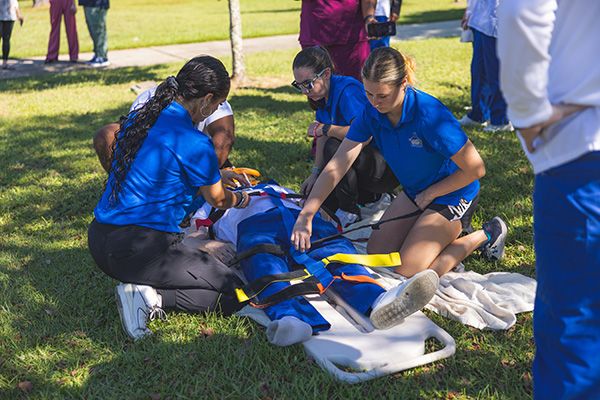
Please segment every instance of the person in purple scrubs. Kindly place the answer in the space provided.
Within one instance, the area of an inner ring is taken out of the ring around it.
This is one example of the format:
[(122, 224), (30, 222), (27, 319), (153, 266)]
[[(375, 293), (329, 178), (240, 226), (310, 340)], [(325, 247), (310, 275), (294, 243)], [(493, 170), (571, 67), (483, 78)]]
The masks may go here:
[(299, 41), (303, 49), (312, 46), (326, 46), (330, 54), (339, 75), (350, 76), (361, 81), (361, 69), (370, 51), (366, 28), (370, 23), (376, 23), (375, 15), (376, 0), (302, 0)]

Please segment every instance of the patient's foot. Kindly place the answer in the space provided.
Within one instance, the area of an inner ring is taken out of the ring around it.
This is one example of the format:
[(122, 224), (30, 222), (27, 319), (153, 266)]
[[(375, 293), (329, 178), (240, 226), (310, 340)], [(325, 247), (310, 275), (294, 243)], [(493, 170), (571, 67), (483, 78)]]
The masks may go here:
[(437, 290), (439, 283), (439, 277), (435, 271), (428, 269), (417, 274), (412, 277), (398, 286), (393, 288), (382, 294), (373, 302), (370, 320), (374, 327), (378, 329), (387, 329), (401, 322), (407, 317), (424, 307), (431, 299)]
[(309, 324), (291, 316), (286, 316), (278, 320), (271, 321), (267, 327), (266, 334), (268, 339), (272, 344), (280, 346), (288, 346), (297, 343), (303, 342), (309, 339), (312, 335), (312, 328)]

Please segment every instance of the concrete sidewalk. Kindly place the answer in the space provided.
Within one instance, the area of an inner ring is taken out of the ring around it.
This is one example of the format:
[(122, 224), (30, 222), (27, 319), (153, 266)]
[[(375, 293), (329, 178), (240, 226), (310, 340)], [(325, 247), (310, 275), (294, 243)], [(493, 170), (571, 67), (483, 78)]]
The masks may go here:
[[(108, 51), (108, 55), (111, 65), (103, 68), (117, 68), (143, 66), (175, 62), (184, 62), (200, 54), (207, 54), (217, 57), (227, 56), (231, 55), (230, 40), (217, 41), (121, 50)], [(94, 69), (83, 63), (92, 58), (93, 53), (80, 53), (79, 57), (82, 62), (76, 63), (69, 62), (67, 53), (60, 55), (58, 63), (44, 64), (45, 56), (34, 57), (26, 59), (9, 60), (10, 64), (16, 67), (14, 71), (0, 70), (0, 79), (6, 79), (56, 73), (61, 73), (84, 69)], [(447, 21), (424, 24), (397, 25), (397, 35), (391, 38), (392, 42), (433, 38), (460, 36), (460, 21)], [(243, 39), (243, 49), (245, 54), (275, 50), (292, 49), (300, 49), (297, 34), (289, 35)]]

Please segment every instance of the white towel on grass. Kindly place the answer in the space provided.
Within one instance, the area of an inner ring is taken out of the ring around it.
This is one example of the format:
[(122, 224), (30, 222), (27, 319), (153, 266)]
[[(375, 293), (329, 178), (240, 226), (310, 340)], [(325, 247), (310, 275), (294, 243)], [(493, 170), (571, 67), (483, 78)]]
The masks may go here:
[[(462, 263), (455, 270), (462, 272), (449, 272), (440, 278), (440, 284), (436, 294), (426, 308), (470, 326), (480, 329), (488, 328), (497, 330), (508, 329), (516, 323), (516, 314), (533, 310), (536, 287), (536, 280), (517, 273), (497, 272), (482, 275), (472, 271), (465, 271)], [(380, 201), (362, 208), (363, 221), (349, 226), (346, 230), (362, 225), (378, 221), (387, 207), (390, 203), (389, 197), (385, 197)], [(394, 286), (402, 282), (405, 278), (387, 269), (374, 268), (374, 274), (383, 276), (389, 285)], [(352, 240), (368, 238), (371, 233), (371, 228), (365, 228), (346, 235)], [(366, 242), (353, 242), (359, 253), (366, 254)]]

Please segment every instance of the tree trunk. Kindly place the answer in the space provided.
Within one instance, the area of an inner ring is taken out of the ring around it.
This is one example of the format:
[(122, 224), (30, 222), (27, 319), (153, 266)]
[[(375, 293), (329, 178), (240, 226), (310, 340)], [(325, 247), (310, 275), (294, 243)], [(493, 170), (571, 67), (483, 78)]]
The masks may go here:
[(242, 24), (240, 8), (240, 0), (229, 0), (230, 22), (230, 37), (232, 53), (232, 69), (233, 67), (232, 79), (239, 83), (243, 83), (246, 80), (244, 55), (242, 41)]
[(33, 7), (37, 7), (43, 5), (49, 4), (49, 0), (33, 0)]

